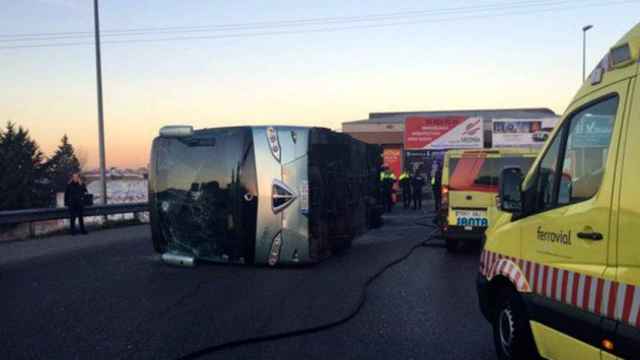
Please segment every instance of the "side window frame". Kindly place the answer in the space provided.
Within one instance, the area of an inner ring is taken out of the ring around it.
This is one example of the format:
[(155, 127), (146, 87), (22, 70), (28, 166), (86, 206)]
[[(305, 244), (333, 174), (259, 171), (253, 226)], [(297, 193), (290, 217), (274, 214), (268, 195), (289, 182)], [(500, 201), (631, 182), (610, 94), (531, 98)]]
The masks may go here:
[[(562, 161), (564, 154), (564, 147), (566, 146), (567, 136), (567, 129), (570, 125), (572, 118), (571, 116), (565, 121), (563, 122), (555, 137), (549, 140), (550, 144), (557, 139), (560, 140), (555, 167), (552, 181), (551, 200), (550, 206), (546, 208), (539, 208), (539, 199), (542, 195), (537, 192), (540, 186), (541, 176), (540, 176), (542, 161), (538, 164), (536, 171), (536, 177), (533, 188), (535, 191), (533, 198), (535, 207), (533, 212), (530, 215), (541, 213), (557, 208), (557, 201), (559, 190), (559, 178), (558, 174), (562, 167)], [(542, 158), (543, 158), (548, 154), (552, 147), (550, 145), (546, 150)]]
[[(620, 105), (620, 95), (616, 92), (611, 92), (586, 103), (576, 109), (560, 124), (561, 128), (557, 132), (554, 137), (548, 140), (550, 144), (560, 136), (560, 145), (557, 156), (558, 156), (553, 177), (551, 206), (543, 209), (538, 208), (538, 199), (540, 195), (537, 192), (541, 179), (540, 174), (541, 160), (538, 164), (535, 171), (535, 178), (533, 184), (527, 191), (535, 190), (532, 195), (521, 197), (533, 202), (533, 210), (525, 214), (524, 217), (542, 213), (562, 207), (572, 205), (589, 200), (599, 193), (601, 184), (596, 192), (590, 198), (575, 202), (570, 202), (566, 204), (558, 204), (558, 199), (559, 195), (562, 171), (564, 164), (568, 138), (572, 123), (575, 119), (576, 115), (591, 107), (604, 102), (617, 96), (618, 100), (614, 122), (614, 128), (616, 123)], [(540, 159), (546, 156), (551, 147), (550, 145)], [(609, 145), (611, 145), (611, 139)]]
[[(572, 125), (576, 115), (584, 110), (594, 106), (596, 106), (612, 99), (617, 98), (617, 101), (611, 130), (611, 134), (607, 146), (609, 152), (613, 139), (613, 132), (618, 119), (618, 112), (620, 105), (620, 97), (618, 93), (612, 92), (598, 98), (588, 103), (573, 113), (571, 120), (567, 129), (564, 141), (564, 146), (562, 150), (562, 157), (559, 170), (559, 174), (562, 175), (562, 171), (564, 167), (564, 162), (566, 159), (567, 144), (571, 129), (571, 125)], [(558, 176), (557, 186), (558, 184), (558, 191), (555, 198), (556, 207), (562, 207), (576, 204), (587, 201), (595, 197), (600, 191), (602, 184), (602, 178), (596, 191), (589, 197), (575, 201), (571, 201), (558, 205), (560, 185), (562, 180)], [(606, 170), (606, 162), (604, 165), (604, 170)]]

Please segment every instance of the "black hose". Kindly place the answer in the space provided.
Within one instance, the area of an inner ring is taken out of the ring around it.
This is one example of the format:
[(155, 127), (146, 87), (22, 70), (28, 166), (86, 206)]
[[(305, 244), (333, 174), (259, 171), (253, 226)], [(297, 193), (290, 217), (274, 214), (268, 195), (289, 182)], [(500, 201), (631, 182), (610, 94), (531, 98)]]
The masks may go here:
[(413, 223), (416, 225), (423, 226), (424, 226), (429, 228), (435, 226), (436, 226), (437, 215), (433, 215), (431, 216), (425, 216), (421, 217)]
[(337, 320), (316, 326), (290, 331), (268, 335), (231, 341), (224, 343), (203, 348), (178, 358), (180, 360), (196, 359), (202, 356), (223, 350), (226, 350), (246, 345), (300, 336), (314, 333), (329, 329), (343, 324), (355, 317), (359, 313), (366, 301), (368, 287), (387, 270), (409, 258), (416, 249), (424, 246), (438, 229), (436, 228), (427, 234), (427, 240), (411, 247), (405, 254), (394, 260), (388, 263), (366, 280), (363, 287), (358, 303), (352, 311), (344, 317)]

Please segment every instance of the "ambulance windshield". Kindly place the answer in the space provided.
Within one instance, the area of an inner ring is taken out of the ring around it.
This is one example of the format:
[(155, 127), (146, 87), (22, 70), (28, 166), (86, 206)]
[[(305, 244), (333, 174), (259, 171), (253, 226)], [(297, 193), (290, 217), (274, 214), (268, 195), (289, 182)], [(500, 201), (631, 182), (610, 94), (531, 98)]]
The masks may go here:
[(451, 159), (449, 165), (449, 189), (453, 191), (465, 191), (498, 192), (498, 184), (500, 172), (507, 167), (520, 167), (525, 174), (535, 159), (532, 157), (512, 156), (499, 158), (473, 155), (475, 156), (464, 156), (460, 158)]

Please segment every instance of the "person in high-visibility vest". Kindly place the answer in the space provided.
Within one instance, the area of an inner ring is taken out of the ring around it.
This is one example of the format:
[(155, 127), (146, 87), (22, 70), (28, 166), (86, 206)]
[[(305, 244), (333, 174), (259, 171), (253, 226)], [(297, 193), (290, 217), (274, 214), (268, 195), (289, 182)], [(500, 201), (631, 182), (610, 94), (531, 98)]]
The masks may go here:
[(403, 204), (405, 209), (410, 208), (411, 204), (412, 195), (411, 194), (411, 174), (406, 169), (399, 175), (399, 182), (402, 193)]
[(383, 204), (386, 212), (391, 212), (393, 205), (393, 200), (392, 196), (393, 192), (393, 186), (396, 180), (395, 175), (386, 167), (384, 167), (380, 175), (381, 184), (382, 188), (382, 192)]

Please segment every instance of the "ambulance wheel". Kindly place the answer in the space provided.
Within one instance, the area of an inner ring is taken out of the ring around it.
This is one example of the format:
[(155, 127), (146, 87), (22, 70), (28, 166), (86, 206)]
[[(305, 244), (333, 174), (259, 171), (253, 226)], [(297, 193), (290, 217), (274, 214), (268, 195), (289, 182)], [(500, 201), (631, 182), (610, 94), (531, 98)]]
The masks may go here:
[(453, 253), (457, 251), (459, 243), (458, 239), (450, 238), (451, 237), (446, 237), (445, 240), (446, 244), (446, 248), (447, 252)]
[(498, 304), (493, 322), (494, 343), (499, 360), (504, 360), (521, 359), (525, 360), (532, 359), (539, 359), (533, 337), (524, 305), (519, 295), (514, 291), (510, 289), (506, 289), (499, 295)]

